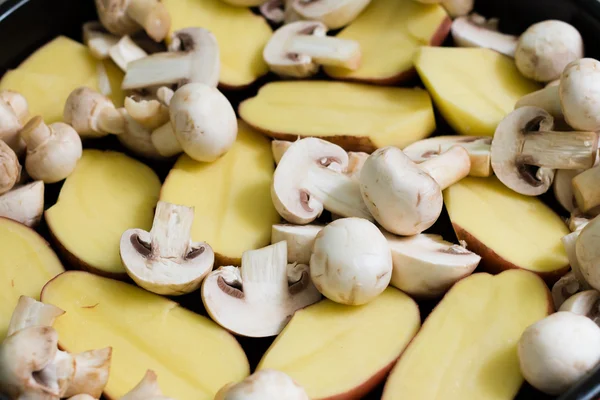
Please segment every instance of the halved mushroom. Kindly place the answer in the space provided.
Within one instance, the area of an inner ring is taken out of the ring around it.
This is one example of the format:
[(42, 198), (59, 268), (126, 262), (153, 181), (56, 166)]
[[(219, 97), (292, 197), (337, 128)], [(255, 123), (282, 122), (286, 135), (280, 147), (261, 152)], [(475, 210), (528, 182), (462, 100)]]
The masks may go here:
[(212, 319), (231, 332), (248, 337), (267, 337), (279, 334), (296, 311), (320, 300), (321, 296), (311, 281), (307, 265), (297, 264), (287, 264), (287, 246), (285, 240), (261, 249), (245, 251), (242, 256), (241, 268), (230, 266), (221, 267), (209, 274), (202, 284), (202, 296), (203, 302)]
[(0, 90), (0, 99), (8, 104), (19, 121), (23, 125), (28, 121), (29, 117), (29, 110), (28, 103), (25, 97), (19, 93), (14, 91), (8, 90)]
[(358, 182), (341, 172), (348, 167), (348, 154), (340, 147), (332, 143), (316, 138), (305, 138), (293, 143), (281, 159), (275, 171), (271, 191), (271, 195), (275, 208), (283, 218), (292, 223), (299, 224), (308, 224), (317, 218), (325, 209), (331, 212), (345, 217), (354, 216), (368, 219), (372, 218), (361, 196)]
[(271, 239), (271, 243), (277, 243), (281, 241), (286, 241), (287, 245), (287, 261), (303, 264), (309, 264), (312, 252), (312, 248), (317, 235), (323, 228), (323, 225), (303, 225), (281, 224), (272, 225)]
[(395, 147), (387, 147), (377, 150), (369, 156), (362, 169), (360, 176), (360, 187), (363, 198), (369, 210), (377, 222), (390, 232), (400, 235), (415, 235), (424, 231), (433, 225), (441, 213), (443, 203), (442, 190), (468, 175), (471, 168), (469, 154), (463, 147), (454, 146), (440, 155), (417, 165), (401, 150)]
[(129, 63), (143, 58), (149, 55), (140, 47), (127, 35), (121, 38), (118, 42), (109, 49), (109, 53), (110, 57), (120, 69), (126, 72)]
[(228, 384), (221, 389), (216, 395), (214, 400), (310, 400), (305, 390), (289, 376), (282, 372), (270, 369), (263, 369), (256, 372), (242, 381), (236, 384)]
[(4, 142), (19, 156), (21, 156), (25, 150), (25, 145), (20, 136), (19, 135), (22, 125), (17, 115), (12, 107), (7, 102), (0, 98), (0, 141)]
[(582, 274), (586, 282), (594, 289), (600, 290), (600, 246), (598, 246), (598, 236), (600, 236), (600, 216), (590, 221), (582, 230), (571, 233), (571, 235), (579, 235), (576, 239), (576, 256)]
[(585, 288), (572, 271), (570, 271), (559, 279), (552, 287), (551, 291), (554, 307), (557, 311), (565, 301), (575, 294), (585, 290)]
[(91, 55), (98, 59), (106, 59), (110, 57), (110, 49), (119, 42), (119, 36), (111, 34), (104, 28), (100, 22), (94, 21), (83, 23), (83, 42), (90, 50)]
[(516, 109), (507, 115), (497, 126), (491, 146), (491, 164), (495, 174), (507, 187), (521, 194), (532, 196), (536, 196), (546, 192), (552, 183), (555, 169), (584, 169), (591, 168), (596, 160), (598, 148), (598, 135), (594, 132), (566, 132), (552, 131), (554, 124), (554, 120), (550, 114), (541, 108), (528, 106)]
[(451, 33), (455, 44), (460, 47), (470, 47), (489, 48), (510, 57), (514, 56), (518, 40), (517, 36), (505, 34), (498, 31), (498, 20), (494, 19), (486, 20), (486, 18), (478, 14), (474, 13), (467, 16), (462, 16), (453, 20), (451, 28)]
[(122, 397), (121, 396), (120, 400), (173, 400), (169, 398), (164, 396), (158, 384), (157, 376), (155, 372), (151, 370), (147, 370), (144, 376), (140, 382), (130, 391)]
[(81, 87), (72, 91), (67, 100), (64, 108), (63, 117), (64, 121), (72, 126), (82, 138), (93, 137), (101, 137), (110, 134), (122, 134), (125, 130), (125, 121), (124, 110), (116, 109), (111, 100), (105, 96), (87, 87)]
[(577, 206), (573, 190), (572, 181), (574, 177), (580, 174), (584, 170), (578, 169), (566, 170), (560, 169), (555, 172), (553, 184), (553, 191), (556, 199), (563, 208), (572, 213)]
[(15, 185), (19, 179), (21, 172), (21, 166), (16, 154), (4, 141), (0, 140), (0, 169), (2, 172), (0, 175), (0, 195), (9, 192)]
[(169, 121), (169, 108), (161, 103), (159, 100), (151, 99), (147, 100), (138, 98), (134, 96), (129, 96), (125, 98), (124, 107), (130, 117), (146, 128), (153, 130), (165, 124)]
[(482, 257), (466, 249), (466, 247), (445, 241), (440, 235), (426, 234), (420, 234), (410, 237), (402, 238), (389, 234), (384, 234), (391, 248), (393, 264), (393, 270), (390, 284), (410, 295), (422, 298), (431, 298), (439, 296), (446, 292), (455, 282), (471, 274), (479, 264)]
[(199, 288), (202, 281), (212, 269), (214, 262), (214, 253), (211, 247), (205, 242), (191, 242), (191, 229), (194, 217), (194, 208), (159, 201), (157, 205), (151, 232), (140, 229), (130, 229), (124, 232), (120, 241), (120, 253), (123, 264), (128, 274), (138, 285), (151, 292), (166, 295), (181, 295), (189, 293)]
[(491, 137), (463, 136), (439, 136), (418, 141), (404, 148), (403, 151), (414, 163), (421, 163), (439, 155), (450, 149), (453, 145), (458, 145), (464, 148), (468, 152), (471, 163), (470, 176), (483, 177), (487, 177), (492, 174), (491, 165)]
[(600, 292), (593, 290), (587, 290), (575, 294), (568, 298), (560, 307), (559, 311), (568, 311), (580, 315), (586, 316), (600, 326)]
[(304, 19), (314, 21), (319, 21), (323, 23), (330, 29), (338, 29), (350, 23), (370, 4), (371, 0), (293, 0), (292, 6), (297, 13)]
[(327, 65), (338, 66), (350, 69), (357, 69), (360, 64), (361, 56), (360, 45), (355, 41), (326, 36), (327, 28), (323, 23), (315, 21), (298, 21), (283, 26), (274, 32), (273, 36), (264, 48), (263, 55), (265, 61), (273, 72), (279, 75), (299, 78), (314, 75), (318, 70), (320, 65)]
[(141, 89), (163, 86), (177, 85), (181, 86), (187, 83), (202, 83), (215, 88), (219, 82), (220, 64), (219, 48), (215, 36), (209, 31), (203, 28), (186, 28), (177, 31), (172, 34), (168, 52), (156, 53), (129, 63), (122, 85), (124, 90)]
[(100, 21), (105, 28), (110, 32), (119, 36), (132, 34), (143, 29), (151, 38), (157, 42), (164, 40), (170, 30), (171, 24), (171, 20), (169, 14), (165, 5), (158, 0), (131, 0), (127, 1), (117, 0), (95, 0), (96, 7)]
[(39, 222), (44, 209), (44, 181), (36, 181), (19, 187), (14, 187), (8, 192), (0, 196), (0, 217), (5, 217), (19, 222), (27, 226), (32, 227), (36, 226)]

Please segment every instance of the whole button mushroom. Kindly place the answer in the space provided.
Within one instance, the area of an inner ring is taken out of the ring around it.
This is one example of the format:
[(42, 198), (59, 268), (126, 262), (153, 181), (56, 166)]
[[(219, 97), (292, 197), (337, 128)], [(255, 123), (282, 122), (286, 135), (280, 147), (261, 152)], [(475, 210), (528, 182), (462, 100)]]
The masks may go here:
[(229, 384), (222, 388), (215, 396), (215, 400), (310, 400), (305, 390), (286, 374), (282, 372), (270, 369), (264, 369), (256, 372), (242, 381), (236, 384)]
[(591, 168), (596, 160), (598, 149), (598, 135), (594, 132), (564, 132), (552, 131), (554, 124), (554, 120), (551, 115), (541, 108), (528, 106), (516, 109), (507, 115), (497, 126), (491, 146), (491, 163), (495, 174), (502, 183), (511, 189), (524, 195), (535, 196), (546, 192), (552, 184), (554, 177), (554, 169), (584, 169)]
[(442, 154), (417, 165), (405, 154), (400, 149), (393, 147), (388, 147), (376, 150), (367, 160), (361, 170), (360, 179), (360, 188), (365, 203), (376, 221), (388, 231), (400, 235), (408, 236), (420, 233), (432, 226), (441, 214), (443, 203), (442, 190), (468, 175), (471, 167), (469, 155), (465, 149), (459, 146), (454, 146)]
[(158, 42), (164, 40), (169, 31), (171, 24), (170, 16), (165, 5), (158, 0), (95, 0), (96, 7), (100, 21), (105, 28), (110, 32), (116, 35), (121, 36), (135, 33), (143, 29), (154, 40)]
[(348, 305), (358, 305), (365, 304), (373, 300), (386, 289), (390, 282), (392, 274), (392, 257), (390, 247), (385, 237), (377, 227), (369, 221), (361, 218), (343, 218), (330, 223), (318, 233), (313, 248), (313, 253), (310, 259), (310, 273), (314, 284), (323, 295), (335, 302)]

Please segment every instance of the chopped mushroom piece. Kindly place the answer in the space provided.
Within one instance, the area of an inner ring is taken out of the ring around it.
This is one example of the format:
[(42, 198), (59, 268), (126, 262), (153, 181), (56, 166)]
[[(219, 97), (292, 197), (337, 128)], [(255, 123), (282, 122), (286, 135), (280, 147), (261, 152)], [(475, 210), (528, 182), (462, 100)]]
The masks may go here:
[(153, 87), (175, 85), (183, 85), (187, 83), (202, 83), (215, 88), (219, 82), (220, 64), (219, 48), (215, 36), (209, 31), (203, 28), (185, 28), (173, 33), (167, 52), (156, 53), (129, 63), (122, 85), (124, 90), (143, 89)]
[(111, 34), (104, 28), (100, 22), (93, 21), (91, 22), (87, 22), (83, 24), (83, 43), (89, 48), (92, 55), (96, 58), (101, 60), (109, 58), (111, 48), (119, 42), (119, 36)]
[(575, 294), (580, 292), (585, 289), (581, 283), (572, 271), (570, 271), (558, 280), (552, 287), (552, 291), (551, 291), (554, 307), (557, 311), (565, 301)]
[(293, 0), (265, 0), (259, 8), (260, 13), (269, 21), (275, 24), (280, 24), (284, 23), (287, 24), (301, 20), (301, 16), (293, 9)]
[(319, 21), (323, 23), (330, 29), (338, 29), (350, 23), (370, 4), (371, 0), (293, 0), (292, 5), (295, 11), (304, 19), (314, 21)]
[(298, 21), (283, 26), (277, 30), (264, 48), (263, 55), (265, 61), (274, 73), (283, 76), (302, 78), (314, 75), (318, 70), (320, 65), (329, 65), (338, 66), (350, 69), (356, 69), (360, 66), (361, 54), (359, 43), (355, 41), (326, 36), (327, 28), (323, 23), (315, 21)]
[(593, 290), (587, 290), (575, 294), (567, 299), (560, 307), (559, 311), (568, 311), (576, 314), (585, 316), (589, 318), (598, 325), (600, 325), (600, 292)]
[(582, 290), (586, 290), (591, 288), (586, 279), (582, 271), (581, 266), (578, 260), (576, 249), (576, 243), (582, 230), (577, 230), (561, 238), (561, 242), (564, 248), (571, 267), (571, 271), (576, 278), (580, 285)]
[(577, 205), (582, 212), (590, 212), (596, 207), (600, 206), (600, 185), (598, 184), (600, 181), (600, 166), (596, 166), (581, 173), (572, 178), (572, 184), (573, 192)]
[(323, 228), (323, 225), (303, 225), (281, 224), (272, 225), (271, 239), (271, 243), (277, 243), (281, 241), (286, 241), (287, 245), (287, 261), (294, 262), (302, 264), (309, 264), (313, 246), (317, 235)]
[(600, 234), (600, 215), (589, 222), (583, 229), (572, 233), (576, 238), (576, 242), (575, 246), (576, 252), (576, 257), (583, 277), (588, 284), (596, 290), (600, 290), (600, 247), (598, 244), (598, 237)]
[(442, 190), (468, 175), (471, 168), (469, 154), (465, 149), (459, 146), (454, 146), (445, 152), (418, 165), (399, 149), (395, 147), (387, 147), (377, 150), (366, 160), (360, 175), (360, 187), (363, 198), (368, 208), (377, 222), (387, 230), (395, 234), (408, 236), (420, 233), (432, 226), (441, 214), (443, 203)]
[(109, 53), (111, 58), (119, 68), (125, 72), (127, 71), (127, 67), (130, 62), (138, 60), (148, 56), (146, 52), (133, 41), (130, 37), (126, 35), (121, 38), (115, 45), (110, 48)]
[(385, 237), (375, 225), (369, 221), (361, 218), (342, 218), (334, 221), (321, 230), (317, 235), (313, 248), (313, 253), (310, 260), (310, 274), (315, 286), (325, 296), (335, 302), (348, 305), (360, 305), (365, 304), (373, 300), (386, 289), (390, 282), (392, 274), (392, 257), (390, 247)]
[(35, 327), (52, 326), (56, 318), (62, 316), (65, 312), (65, 311), (51, 304), (45, 304), (27, 296), (20, 296), (17, 305), (13, 311), (7, 332), (7, 337), (17, 332), (30, 327)]
[(109, 378), (110, 365), (112, 357), (112, 348), (108, 347), (102, 349), (89, 351), (74, 355), (75, 365), (75, 373), (63, 397), (70, 397), (79, 394), (86, 394), (96, 398), (100, 398)]
[(344, 149), (332, 143), (316, 138), (304, 138), (293, 143), (281, 159), (275, 171), (271, 191), (271, 196), (275, 207), (279, 214), (288, 221), (295, 224), (308, 224), (317, 218), (324, 209), (336, 214), (346, 217), (354, 216), (368, 219), (372, 218), (361, 196), (360, 189), (358, 182), (343, 173), (348, 165), (348, 155)]
[(82, 144), (81, 139), (77, 133), (70, 125), (60, 122), (46, 125), (40, 116), (36, 116), (29, 121), (20, 133), (27, 146), (27, 152), (25, 166), (28, 174), (35, 180), (41, 180), (47, 183), (54, 183), (63, 180), (71, 174), (82, 155)]
[(19, 179), (21, 172), (21, 166), (16, 154), (4, 141), (0, 140), (0, 195), (10, 191), (15, 185)]
[(157, 376), (155, 372), (148, 369), (146, 373), (140, 382), (130, 391), (119, 399), (122, 400), (173, 400), (164, 396), (158, 384)]
[(598, 149), (598, 135), (594, 132), (564, 132), (552, 131), (554, 124), (554, 120), (550, 114), (541, 108), (528, 106), (516, 109), (507, 115), (499, 124), (496, 129), (491, 146), (491, 164), (495, 174), (507, 187), (521, 194), (532, 196), (536, 196), (546, 192), (552, 183), (555, 169), (584, 169), (591, 168), (596, 160)]
[(589, 215), (582, 213), (578, 208), (574, 208), (571, 214), (567, 221), (569, 228), (572, 232), (578, 231), (584, 228), (589, 222), (593, 217), (598, 215), (597, 211), (593, 215)]
[(256, 372), (242, 381), (236, 384), (229, 384), (223, 387), (216, 395), (214, 400), (310, 400), (305, 390), (289, 376), (282, 372), (270, 369), (263, 369)]
[(282, 241), (258, 250), (249, 250), (243, 253), (241, 267), (225, 266), (218, 269), (209, 274), (202, 284), (202, 298), (209, 315), (220, 325), (236, 334), (251, 337), (267, 337), (279, 334), (296, 311), (320, 300), (321, 296), (311, 281), (307, 265), (293, 264), (288, 267), (286, 242)]
[(152, 142), (152, 130), (144, 126), (132, 118), (128, 113), (124, 112), (124, 132), (118, 135), (117, 137), (120, 143), (137, 155), (150, 159), (164, 159), (165, 157), (161, 155)]
[(171, 20), (169, 14), (165, 5), (158, 0), (131, 0), (127, 1), (117, 0), (95, 0), (96, 7), (100, 21), (105, 28), (110, 32), (119, 36), (132, 34), (143, 29), (154, 41), (159, 42), (165, 39), (171, 27)]
[(165, 124), (169, 121), (169, 108), (161, 103), (160, 101), (152, 99), (151, 100), (137, 99), (134, 97), (130, 96), (125, 98), (124, 107), (130, 117), (146, 128), (153, 130)]
[(518, 343), (518, 352), (520, 368), (525, 378), (532, 386), (545, 393), (552, 395), (558, 395), (564, 392), (600, 362), (600, 328), (588, 318), (574, 313), (559, 311), (533, 324), (525, 330)]
[(122, 109), (117, 109), (109, 98), (87, 87), (81, 87), (73, 91), (68, 97), (64, 108), (63, 117), (64, 121), (72, 126), (82, 138), (93, 137), (101, 137), (110, 134), (122, 134), (125, 130), (125, 117)]
[(13, 149), (17, 156), (21, 156), (25, 150), (25, 145), (19, 134), (19, 133), (22, 128), (22, 124), (14, 110), (10, 104), (1, 98), (0, 99), (0, 141), (4, 142)]
[(8, 90), (0, 90), (0, 99), (8, 104), (19, 121), (23, 125), (28, 121), (29, 117), (29, 110), (28, 103), (25, 97), (19, 93), (14, 91)]
[(120, 241), (120, 252), (122, 261), (128, 274), (138, 285), (147, 290), (161, 295), (181, 295), (189, 293), (199, 288), (202, 281), (213, 268), (214, 260), (214, 253), (211, 247), (205, 242), (191, 242), (191, 229), (194, 217), (194, 208), (159, 201), (157, 205), (151, 232), (140, 229), (130, 229), (124, 232)]
[(27, 226), (32, 227), (36, 226), (40, 221), (44, 208), (44, 181), (36, 181), (19, 187), (14, 186), (12, 190), (0, 196), (0, 217), (5, 217), (19, 222)]
[(462, 16), (453, 20), (451, 28), (451, 33), (455, 44), (460, 47), (471, 47), (488, 48), (513, 58), (514, 56), (518, 40), (517, 36), (500, 33), (498, 30), (498, 20), (494, 19), (486, 20), (486, 18), (478, 14), (474, 13), (467, 16)]
[(469, 14), (473, 9), (475, 0), (415, 0), (421, 3), (428, 4), (441, 4), (452, 18), (463, 16)]
[(577, 206), (576, 203), (573, 191), (572, 181), (574, 177), (580, 174), (584, 170), (578, 169), (566, 170), (560, 169), (555, 172), (553, 184), (553, 191), (556, 199), (563, 208), (569, 212), (573, 212)]

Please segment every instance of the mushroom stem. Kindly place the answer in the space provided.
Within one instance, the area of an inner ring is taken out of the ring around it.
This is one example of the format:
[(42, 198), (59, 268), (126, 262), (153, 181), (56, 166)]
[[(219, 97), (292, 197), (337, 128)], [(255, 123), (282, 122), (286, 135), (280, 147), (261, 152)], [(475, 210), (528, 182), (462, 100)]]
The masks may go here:
[(126, 122), (125, 118), (123, 114), (125, 109), (121, 108), (117, 109), (110, 107), (105, 107), (99, 113), (97, 122), (98, 126), (101, 131), (117, 135), (125, 133), (126, 129)]
[(170, 16), (166, 7), (163, 3), (157, 0), (130, 0), (127, 7), (127, 15), (143, 27), (147, 34), (154, 40), (158, 42), (163, 40), (166, 36), (170, 28), (171, 21)]
[(438, 156), (418, 164), (419, 167), (430, 175), (438, 184), (442, 190), (443, 190), (460, 180), (469, 175), (471, 165), (469, 152), (460, 146), (454, 146)]
[(175, 259), (180, 259), (189, 253), (190, 245), (191, 229), (194, 217), (194, 208), (159, 201), (157, 205), (151, 231), (150, 231), (152, 251), (158, 253), (162, 258)]
[(175, 93), (172, 89), (163, 86), (158, 89), (156, 95), (158, 101), (162, 104), (167, 107), (169, 107), (171, 100)]
[(26, 142), (28, 150), (30, 151), (40, 146), (46, 142), (52, 136), (52, 132), (48, 125), (45, 124), (41, 116), (36, 116), (29, 121), (23, 128), (20, 134), (24, 141)]
[(152, 133), (151, 138), (153, 144), (161, 156), (166, 157), (170, 157), (183, 152), (183, 148), (177, 139), (176, 135), (170, 122), (167, 123), (154, 130)]
[(354, 70), (358, 68), (360, 64), (361, 56), (360, 45), (356, 41), (341, 39), (335, 37), (311, 35), (297, 35), (289, 38), (285, 49), (292, 54), (300, 54), (311, 57), (316, 64), (338, 66)]
[(573, 193), (579, 209), (585, 213), (589, 211), (595, 207), (600, 206), (600, 185), (597, 184), (600, 182), (600, 165), (587, 170), (576, 176), (572, 180)]
[(83, 25), (83, 42), (90, 50), (91, 55), (98, 59), (105, 59), (109, 57), (111, 48), (119, 42), (119, 37), (107, 32), (101, 23), (95, 21), (91, 22), (88, 22)]
[(250, 304), (263, 302), (267, 300), (275, 302), (281, 299), (289, 297), (289, 292), (287, 260), (287, 243), (282, 241), (270, 246), (261, 249), (248, 251), (244, 252), (242, 256), (241, 269), (241, 276), (243, 288), (243, 292), (246, 302)]
[(7, 336), (9, 336), (16, 332), (30, 327), (41, 326), (52, 326), (55, 319), (65, 313), (63, 310), (53, 305), (43, 303), (26, 296), (20, 296), (19, 300), (15, 309), (14, 310), (8, 327)]
[(125, 109), (131, 118), (135, 120), (140, 124), (149, 129), (155, 129), (163, 125), (169, 121), (169, 109), (157, 100), (137, 100), (132, 97), (126, 97), (124, 105)]
[(546, 131), (536, 131), (526, 135), (518, 161), (524, 164), (553, 169), (586, 169), (591, 168), (594, 164), (597, 156), (598, 144), (598, 135), (594, 132), (568, 132)]
[(127, 65), (131, 62), (146, 57), (148, 54), (140, 47), (127, 35), (121, 38), (115, 45), (110, 48), (109, 53), (111, 58), (120, 69), (127, 72)]
[(563, 118), (563, 113), (559, 93), (559, 85), (549, 86), (526, 95), (519, 99), (515, 105), (515, 109), (527, 106), (535, 106), (545, 110), (554, 117), (559, 118)]

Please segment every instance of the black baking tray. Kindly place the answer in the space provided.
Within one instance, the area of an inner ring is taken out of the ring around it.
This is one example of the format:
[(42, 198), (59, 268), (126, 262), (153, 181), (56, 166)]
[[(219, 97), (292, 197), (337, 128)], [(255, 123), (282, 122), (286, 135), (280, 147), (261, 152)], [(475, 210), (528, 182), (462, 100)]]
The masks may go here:
[[(81, 40), (81, 26), (85, 22), (97, 19), (93, 0), (0, 0), (0, 77), (7, 70), (14, 68), (35, 50), (58, 35), (64, 35), (77, 40)], [(485, 16), (500, 18), (500, 29), (505, 33), (520, 34), (531, 24), (548, 19), (559, 19), (574, 25), (581, 33), (584, 39), (587, 57), (600, 58), (600, 0), (476, 0), (476, 11)], [(600, 366), (562, 396), (558, 400), (600, 400)], [(273, 339), (238, 338), (247, 354), (253, 369)], [(235, 106), (242, 99), (252, 96), (260, 85), (277, 78), (268, 76), (243, 91), (224, 92)], [(84, 147), (119, 150), (138, 158), (122, 147), (113, 136), (86, 142)], [(445, 209), (432, 231), (441, 234), (448, 240), (457, 241)], [(206, 316), (197, 293), (174, 299), (186, 307)], [(553, 399), (524, 384), (516, 398), (520, 400)], [(159, 163), (142, 160), (152, 167), (163, 181), (174, 160)], [(46, 186), (46, 206), (54, 204), (61, 186), (60, 183)], [(560, 214), (566, 216), (550, 194), (541, 198)], [(437, 114), (438, 131), (447, 134), (452, 130)], [(435, 303), (420, 303), (422, 318), (426, 317)], [(373, 400), (381, 398), (381, 386), (364, 398)], [(44, 237), (49, 238), (46, 226), (42, 223), (38, 230)], [(450, 38), (445, 45), (451, 45)]]

